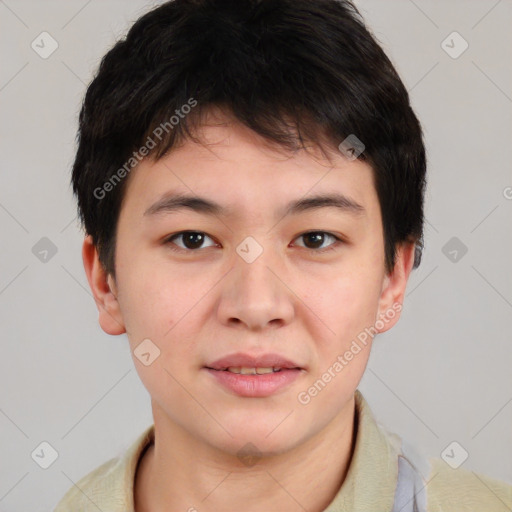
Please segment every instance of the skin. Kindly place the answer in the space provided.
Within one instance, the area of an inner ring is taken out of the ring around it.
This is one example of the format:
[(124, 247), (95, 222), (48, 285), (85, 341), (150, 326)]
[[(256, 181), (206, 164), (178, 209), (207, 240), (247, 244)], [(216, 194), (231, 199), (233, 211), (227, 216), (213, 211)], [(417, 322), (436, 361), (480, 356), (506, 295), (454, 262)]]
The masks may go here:
[[(160, 356), (148, 367), (133, 357), (136, 370), (151, 396), (156, 440), (140, 462), (135, 481), (135, 505), (137, 512), (184, 511), (322, 511), (332, 501), (347, 473), (354, 444), (354, 393), (366, 368), (372, 340), (306, 405), (298, 402), (298, 394), (313, 385), (349, 347), (357, 336), (402, 301), (413, 263), (414, 244), (399, 245), (394, 271), (387, 275), (384, 264), (384, 242), (380, 208), (369, 165), (333, 150), (327, 159), (314, 150), (289, 153), (269, 143), (227, 115), (213, 111), (201, 128), (201, 137), (208, 145), (187, 141), (157, 162), (145, 160), (130, 174), (117, 228), (116, 279), (104, 272), (90, 236), (84, 240), (83, 257), (87, 277), (98, 308), (100, 326), (111, 335), (127, 334), (132, 352), (147, 337), (160, 349)], [(202, 367), (234, 351), (254, 354), (279, 353), (305, 369), (291, 385), (266, 398), (242, 397), (225, 390)], [(168, 190), (203, 196), (233, 209), (233, 216), (219, 217), (183, 210), (151, 216), (143, 213)], [(320, 193), (340, 192), (365, 207), (362, 215), (332, 208), (320, 208), (285, 217), (277, 213), (290, 201)], [(187, 249), (183, 237), (173, 238), (177, 253), (163, 240), (183, 230), (199, 231), (208, 235), (198, 249)], [(263, 253), (250, 264), (237, 254), (236, 247), (249, 235), (263, 247)], [(252, 467), (242, 463), (236, 453), (249, 442), (258, 448), (260, 457)], [(326, 232), (322, 243), (301, 235), (308, 230)], [(397, 312), (377, 331), (385, 332), (399, 320)], [(345, 240), (341, 243), (326, 234), (331, 233)]]

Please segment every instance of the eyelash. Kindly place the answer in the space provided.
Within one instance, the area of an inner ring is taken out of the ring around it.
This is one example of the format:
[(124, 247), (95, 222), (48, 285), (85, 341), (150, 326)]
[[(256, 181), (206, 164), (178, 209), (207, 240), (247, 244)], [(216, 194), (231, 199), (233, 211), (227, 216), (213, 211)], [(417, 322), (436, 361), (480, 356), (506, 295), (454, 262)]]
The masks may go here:
[[(304, 247), (308, 252), (315, 253), (324, 253), (328, 251), (334, 250), (339, 244), (344, 243), (344, 240), (337, 236), (332, 233), (325, 231), (316, 230), (305, 232), (295, 237), (298, 238), (305, 236), (309, 234), (322, 234), (330, 236), (335, 239), (334, 243), (322, 249), (317, 249)], [(172, 241), (176, 238), (188, 233), (201, 234), (205, 235), (209, 238), (213, 240), (213, 238), (205, 233), (200, 231), (186, 230), (174, 234), (168, 237), (164, 240), (164, 244), (169, 246), (172, 251), (179, 252), (196, 252), (202, 249), (186, 249), (176, 246)]]

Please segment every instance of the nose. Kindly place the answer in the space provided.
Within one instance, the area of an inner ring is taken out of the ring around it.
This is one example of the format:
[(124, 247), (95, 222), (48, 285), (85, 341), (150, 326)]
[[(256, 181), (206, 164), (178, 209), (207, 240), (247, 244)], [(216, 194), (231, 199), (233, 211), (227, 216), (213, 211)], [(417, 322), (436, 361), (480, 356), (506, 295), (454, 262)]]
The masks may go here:
[(290, 323), (294, 315), (295, 308), (294, 303), (295, 295), (287, 285), (285, 276), (279, 264), (264, 251), (255, 261), (249, 263), (237, 255), (234, 260), (234, 265), (231, 270), (222, 281), (222, 291), (217, 312), (220, 320), (223, 324), (231, 326), (240, 326), (253, 331), (259, 331), (270, 328), (281, 327)]

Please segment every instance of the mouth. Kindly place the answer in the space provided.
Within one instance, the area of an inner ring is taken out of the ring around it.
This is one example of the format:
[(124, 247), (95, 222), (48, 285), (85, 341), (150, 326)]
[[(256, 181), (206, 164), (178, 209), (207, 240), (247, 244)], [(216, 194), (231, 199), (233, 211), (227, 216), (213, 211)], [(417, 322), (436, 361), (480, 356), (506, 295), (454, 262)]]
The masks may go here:
[(235, 353), (226, 356), (206, 365), (206, 368), (219, 371), (228, 371), (232, 373), (243, 374), (265, 374), (290, 369), (303, 369), (299, 364), (281, 355), (272, 353), (257, 355), (253, 355), (242, 353)]
[(242, 397), (267, 397), (287, 387), (305, 372), (304, 368), (292, 361), (276, 354), (269, 354), (258, 356), (254, 356), (238, 353), (225, 357), (207, 365), (204, 368), (224, 390)]
[(262, 375), (284, 371), (289, 370), (301, 370), (297, 367), (292, 368), (270, 367), (248, 367), (232, 366), (225, 368), (217, 368), (205, 367), (208, 369), (218, 371), (226, 371), (234, 374), (249, 375)]

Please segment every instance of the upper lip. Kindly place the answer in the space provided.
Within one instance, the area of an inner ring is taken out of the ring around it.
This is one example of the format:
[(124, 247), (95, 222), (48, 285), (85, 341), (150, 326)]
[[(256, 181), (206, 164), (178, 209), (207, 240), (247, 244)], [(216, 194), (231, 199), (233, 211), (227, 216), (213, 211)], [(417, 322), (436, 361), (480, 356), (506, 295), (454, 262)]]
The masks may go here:
[(224, 370), (230, 367), (264, 368), (272, 367), (287, 368), (296, 368), (301, 369), (300, 365), (278, 354), (271, 353), (254, 356), (242, 353), (233, 353), (206, 365), (207, 368), (218, 370)]

